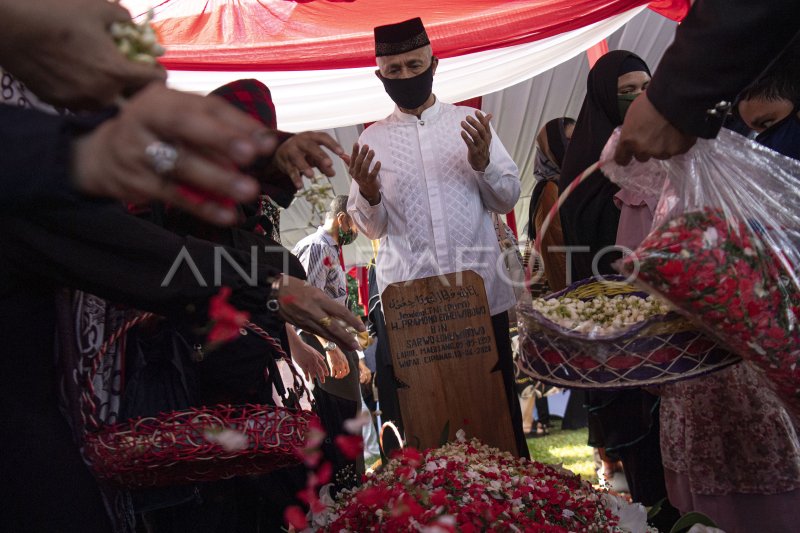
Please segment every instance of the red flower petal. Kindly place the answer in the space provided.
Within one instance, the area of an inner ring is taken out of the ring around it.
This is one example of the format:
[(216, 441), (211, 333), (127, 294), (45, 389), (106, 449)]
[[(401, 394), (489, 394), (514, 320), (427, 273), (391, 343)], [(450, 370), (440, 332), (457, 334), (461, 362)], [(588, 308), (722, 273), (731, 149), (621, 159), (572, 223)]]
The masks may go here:
[(478, 529), (471, 523), (465, 523), (460, 525), (460, 529), (462, 533), (474, 533), (478, 531)]
[(683, 271), (683, 263), (677, 260), (673, 260), (668, 262), (663, 265), (658, 267), (659, 272), (666, 277), (672, 277), (680, 275)]
[(235, 326), (231, 326), (228, 324), (219, 322), (214, 324), (214, 325), (207, 335), (207, 342), (212, 343), (223, 343), (234, 339), (240, 335), (240, 328)]
[(324, 503), (323, 503), (318, 499), (316, 500), (311, 502), (310, 506), (312, 513), (316, 514), (320, 514), (326, 510), (326, 507)]
[(217, 318), (217, 315), (224, 312), (227, 305), (229, 305), (227, 301), (232, 293), (232, 289), (227, 286), (222, 286), (216, 295), (211, 298), (209, 302), (209, 315), (213, 318)]
[(323, 485), (329, 483), (332, 477), (333, 468), (331, 463), (326, 461), (319, 468), (317, 472), (318, 480), (318, 484)]
[(363, 453), (363, 439), (361, 435), (338, 435), (335, 439), (335, 443), (337, 448), (347, 460), (355, 460), (359, 455)]
[(293, 295), (286, 295), (279, 298), (279, 303), (283, 305), (289, 305), (295, 302), (297, 298)]
[(382, 506), (389, 498), (390, 493), (384, 487), (369, 487), (360, 491), (356, 495), (357, 501), (363, 505), (370, 506)]
[(414, 471), (413, 467), (407, 466), (401, 466), (396, 468), (395, 472), (400, 479), (409, 479)]
[(438, 506), (447, 504), (447, 492), (444, 490), (437, 490), (431, 494), (431, 503)]
[(321, 460), (323, 456), (322, 452), (316, 449), (311, 451), (304, 451), (303, 454), (304, 458), (303, 460), (305, 465), (309, 468), (314, 468), (318, 465)]
[(210, 192), (202, 190), (190, 185), (184, 184), (177, 184), (177, 192), (192, 204), (197, 205), (209, 202), (213, 202), (227, 208), (232, 208), (236, 206), (236, 202), (230, 198), (220, 196)]
[(304, 529), (308, 527), (308, 522), (305, 514), (299, 506), (295, 505), (286, 508), (284, 512), (284, 519), (287, 524), (299, 530)]
[(308, 479), (308, 485), (303, 489), (297, 492), (296, 496), (299, 500), (308, 505), (313, 509), (315, 509), (319, 507), (318, 503), (320, 503), (318, 494), (310, 476)]
[(230, 287), (222, 286), (219, 291), (218, 294), (212, 297), (209, 302), (208, 316), (214, 323), (207, 337), (207, 341), (212, 343), (219, 342), (226, 342), (235, 338), (239, 335), (240, 328), (249, 320), (250, 316), (248, 312), (238, 310), (227, 301), (232, 292)]
[(422, 461), (422, 455), (416, 448), (410, 447), (406, 447), (399, 452), (399, 456), (405, 459), (405, 460), (410, 466), (415, 467), (420, 465)]

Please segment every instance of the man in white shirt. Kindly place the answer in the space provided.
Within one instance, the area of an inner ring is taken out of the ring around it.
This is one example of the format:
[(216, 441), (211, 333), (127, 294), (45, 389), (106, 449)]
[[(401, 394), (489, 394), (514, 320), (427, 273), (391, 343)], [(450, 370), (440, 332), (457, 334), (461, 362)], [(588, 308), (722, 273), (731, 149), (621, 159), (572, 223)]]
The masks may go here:
[(432, 81), (438, 63), (420, 18), (375, 28), (378, 77), (397, 106), (390, 116), (372, 125), (363, 132), (349, 159), (349, 171), (352, 181), (347, 209), (360, 231), (370, 239), (380, 239), (376, 276), (380, 293), (391, 283), (468, 270), (476, 271), (484, 281), (500, 358), (499, 365), (506, 387), (520, 455), (528, 456), (515, 394), (507, 310), (515, 304), (514, 292), (503, 272), (503, 260), (489, 212), (508, 213), (520, 196), (520, 184), (517, 167), (494, 133), (489, 121), (491, 117), (473, 109), (440, 102), (432, 92)]
[[(313, 389), (317, 412), (328, 435), (323, 447), (324, 454), (334, 462), (334, 470), (337, 481), (337, 489), (355, 487), (364, 471), (363, 457), (356, 461), (349, 460), (334, 445), (336, 435), (345, 434), (344, 421), (358, 416), (362, 401), (359, 382), (368, 380), (370, 372), (360, 355), (353, 351), (344, 352), (335, 344), (323, 338), (305, 332), (300, 335), (304, 342), (326, 356), (330, 369), (331, 379), (317, 380)], [(324, 225), (319, 227), (316, 232), (300, 240), (291, 251), (299, 259), (306, 271), (308, 283), (320, 289), (332, 299), (344, 305), (347, 297), (346, 277), (339, 260), (340, 247), (352, 243), (357, 236), (351, 217), (345, 212), (349, 197), (339, 194), (331, 201)]]

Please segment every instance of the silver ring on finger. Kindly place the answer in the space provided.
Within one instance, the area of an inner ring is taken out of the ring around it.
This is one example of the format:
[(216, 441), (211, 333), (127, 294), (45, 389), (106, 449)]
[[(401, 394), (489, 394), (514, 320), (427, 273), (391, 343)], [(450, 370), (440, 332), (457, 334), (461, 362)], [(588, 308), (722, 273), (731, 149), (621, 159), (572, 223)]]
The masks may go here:
[(147, 145), (145, 149), (145, 154), (154, 172), (162, 177), (166, 177), (175, 170), (179, 155), (178, 149), (174, 145), (161, 141), (154, 141)]

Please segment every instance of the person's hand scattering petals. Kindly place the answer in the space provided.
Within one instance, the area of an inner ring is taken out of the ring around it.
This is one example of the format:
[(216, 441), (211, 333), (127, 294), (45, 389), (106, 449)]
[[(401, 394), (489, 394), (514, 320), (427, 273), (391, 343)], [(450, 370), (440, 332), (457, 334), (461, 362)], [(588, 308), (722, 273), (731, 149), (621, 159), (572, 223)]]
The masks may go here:
[(6, 2), (3, 11), (5, 29), (0, 39), (0, 48), (6, 47), (13, 48), (14, 53), (4, 55), (3, 66), (40, 98), (48, 103), (76, 110), (95, 109), (110, 105), (120, 98), (131, 94), (152, 82), (164, 82), (167, 74), (160, 65), (131, 61), (119, 50), (109, 28), (115, 23), (130, 23), (130, 13), (118, 3), (93, 0), (74, 0), (67, 2), (56, 0), (38, 0), (34, 2)]
[(318, 132), (302, 132), (290, 137), (277, 148), (275, 155), (275, 161), (278, 167), (282, 172), (290, 177), (297, 188), (303, 188), (302, 176), (310, 179), (314, 177), (314, 166), (327, 176), (331, 177), (335, 175), (331, 158), (323, 151), (322, 146), (326, 147), (340, 157), (345, 153), (342, 148), (328, 133)]
[[(239, 172), (237, 168), (249, 164), (258, 156), (272, 156), (277, 145), (277, 137), (261, 124), (219, 98), (194, 95), (170, 90), (161, 85), (151, 85), (139, 93), (122, 107), (119, 114), (74, 143), (72, 172), (73, 182), (77, 189), (85, 194), (110, 197), (133, 203), (156, 200), (172, 204), (208, 221), (220, 224), (233, 224), (236, 219), (235, 203), (252, 200), (258, 194), (259, 186), (254, 179)], [(165, 146), (175, 150), (172, 158), (167, 157), (172, 153)], [(160, 153), (151, 149), (160, 145)]]
[(635, 99), (626, 113), (619, 140), (614, 156), (615, 162), (620, 165), (627, 165), (634, 157), (639, 161), (646, 161), (651, 158), (660, 159), (666, 159), (686, 152), (696, 143), (696, 137), (685, 135), (671, 124), (653, 105), (648, 98), (646, 92)]
[(280, 304), (278, 313), (281, 318), (305, 331), (333, 341), (345, 350), (355, 350), (360, 348), (351, 330), (362, 331), (366, 330), (363, 323), (344, 306), (329, 298), (319, 289), (308, 284), (302, 280), (289, 276), (283, 276), (277, 297)]

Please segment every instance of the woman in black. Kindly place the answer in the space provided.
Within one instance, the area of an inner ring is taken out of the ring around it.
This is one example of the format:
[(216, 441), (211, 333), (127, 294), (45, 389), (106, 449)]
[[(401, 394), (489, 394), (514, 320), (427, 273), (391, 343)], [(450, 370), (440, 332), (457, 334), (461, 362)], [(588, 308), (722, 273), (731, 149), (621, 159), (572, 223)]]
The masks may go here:
[[(613, 392), (589, 392), (589, 445), (598, 448), (604, 448), (610, 459), (622, 461), (633, 500), (650, 506), (667, 497), (660, 451), (658, 417), (659, 397), (640, 389)], [(619, 50), (610, 52), (599, 59), (590, 72), (587, 82), (587, 93), (563, 162), (559, 187), (562, 192), (586, 169), (600, 158), (601, 151), (614, 129), (622, 124), (625, 112), (632, 101), (647, 88), (651, 73), (643, 60), (631, 52)], [(604, 248), (615, 245), (620, 212), (612, 200), (620, 188), (607, 179), (600, 171), (596, 171), (572, 192), (560, 211), (566, 246), (589, 246), (589, 252), (572, 254), (572, 276), (575, 281), (599, 275), (616, 273), (611, 264), (621, 256), (616, 250), (601, 254)], [(667, 530), (677, 516), (677, 511), (666, 502), (655, 524)], [(593, 269), (593, 258), (597, 260)]]
[[(620, 108), (629, 106), (632, 98), (645, 91), (651, 75), (646, 64), (635, 54), (621, 50), (611, 52), (600, 58), (590, 72), (587, 81), (587, 93), (562, 165), (559, 188), (562, 193), (583, 171), (599, 160), (602, 150), (614, 129), (622, 124), (623, 116)], [(612, 197), (619, 191), (619, 187), (610, 181), (598, 169), (567, 198), (560, 211), (565, 242), (569, 246), (589, 246), (589, 252), (572, 253), (572, 281), (592, 277), (592, 258), (605, 247), (615, 245), (619, 214)], [(597, 274), (613, 274), (617, 272), (610, 265), (621, 256), (617, 251), (598, 256)]]

